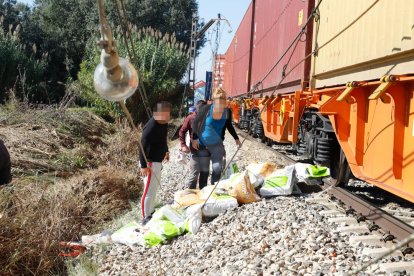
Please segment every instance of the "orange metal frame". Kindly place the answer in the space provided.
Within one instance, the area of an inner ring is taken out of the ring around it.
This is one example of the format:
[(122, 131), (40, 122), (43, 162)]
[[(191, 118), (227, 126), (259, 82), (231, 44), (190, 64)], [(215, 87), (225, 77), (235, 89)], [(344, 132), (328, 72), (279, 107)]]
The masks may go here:
[[(320, 106), (319, 111), (329, 117), (335, 130), (339, 142), (346, 156), (352, 171), (355, 176), (414, 203), (414, 101), (413, 97), (414, 89), (414, 77), (399, 77), (399, 79), (387, 85), (378, 81), (365, 83), (357, 87), (350, 92), (346, 99), (338, 101), (340, 94), (336, 94)], [(327, 90), (317, 91), (322, 94)]]
[[(280, 143), (297, 143), (298, 125), (305, 108), (316, 108), (320, 113), (329, 117), (339, 142), (346, 156), (347, 160), (354, 175), (359, 178), (410, 201), (414, 203), (414, 77), (404, 76), (399, 76), (393, 81), (376, 81), (359, 83), (355, 82), (346, 86), (322, 89), (312, 91), (304, 90), (269, 98), (254, 99), (249, 107), (257, 107), (262, 110), (261, 117), (266, 137)], [(238, 103), (234, 100), (231, 105), (235, 119), (239, 120)]]

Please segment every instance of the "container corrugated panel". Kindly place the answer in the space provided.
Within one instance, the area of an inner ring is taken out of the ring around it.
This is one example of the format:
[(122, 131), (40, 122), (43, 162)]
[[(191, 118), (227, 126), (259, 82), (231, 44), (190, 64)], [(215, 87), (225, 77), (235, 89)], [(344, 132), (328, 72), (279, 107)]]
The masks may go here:
[[(366, 0), (330, 0), (323, 1), (319, 8), (320, 12), (319, 31), (314, 33), (314, 39), (320, 47), (347, 27), (344, 32), (320, 50), (314, 59), (312, 71), (317, 87), (328, 86), (343, 84), (349, 81), (359, 81), (377, 79), (386, 74), (401, 74), (414, 73), (414, 0), (388, 0), (384, 1)], [(356, 22), (351, 23), (360, 17)]]
[(234, 59), (234, 38), (225, 54), (225, 58), (226, 62), (224, 66), (224, 70), (223, 89), (228, 93), (230, 97), (231, 95), (232, 88), (233, 72), (233, 63), (228, 61), (233, 61)]
[[(309, 15), (314, 6), (314, 0), (256, 0), (255, 13), (255, 23), (252, 74), (251, 86), (253, 86), (265, 76), (283, 54), (306, 23)], [(278, 65), (263, 82), (259, 89), (268, 89), (278, 85), (282, 78), (283, 67), (286, 65), (286, 72), (290, 71), (292, 67), (302, 60), (306, 54), (310, 52), (312, 45), (311, 41), (312, 37), (312, 23), (307, 26), (307, 34), (302, 36), (297, 45), (295, 50), (291, 49)], [(309, 80), (310, 60), (301, 64), (286, 77), (276, 93), (291, 92), (300, 89), (302, 80)]]
[(250, 44), (251, 30), (252, 8), (252, 4), (250, 4), (241, 22), (233, 40), (232, 44), (230, 45), (233, 49), (228, 48), (228, 52), (233, 51), (233, 57), (228, 56), (227, 64), (229, 64), (229, 68), (232, 67), (232, 82), (231, 89), (229, 92), (230, 96), (234, 96), (242, 94), (248, 92), (248, 82), (249, 66)]

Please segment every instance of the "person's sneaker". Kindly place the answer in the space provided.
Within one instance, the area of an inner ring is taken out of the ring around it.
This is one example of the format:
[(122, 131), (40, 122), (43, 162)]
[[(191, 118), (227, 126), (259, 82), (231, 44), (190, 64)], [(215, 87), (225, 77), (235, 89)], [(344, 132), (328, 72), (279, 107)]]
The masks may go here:
[(152, 218), (152, 216), (147, 216), (149, 217), (145, 217), (142, 221), (142, 225), (146, 225)]

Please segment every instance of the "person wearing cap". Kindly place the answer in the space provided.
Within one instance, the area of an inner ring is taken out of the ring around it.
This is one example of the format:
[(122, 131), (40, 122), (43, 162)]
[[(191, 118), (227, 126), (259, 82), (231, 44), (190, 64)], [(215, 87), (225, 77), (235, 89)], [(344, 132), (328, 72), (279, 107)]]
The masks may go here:
[[(232, 111), (227, 107), (226, 98), (227, 100), (226, 93), (222, 88), (218, 88), (213, 93), (213, 103), (202, 106), (196, 116), (193, 123), (193, 135), (192, 146), (199, 151), (206, 151), (209, 153), (213, 170), (211, 178), (211, 184), (215, 184), (220, 179), (224, 164), (225, 151), (223, 142), (224, 140), (225, 131), (227, 128), (235, 140), (236, 144), (240, 147), (241, 143), (237, 134), (232, 124)], [(205, 162), (200, 162), (200, 178), (208, 178), (210, 164)]]
[[(197, 109), (201, 106), (206, 104), (206, 102), (202, 100), (197, 102), (196, 107), (189, 107), (189, 114), (186, 118), (179, 132), (179, 135), (181, 147), (180, 151), (187, 153), (191, 153), (190, 166), (190, 172), (188, 177), (186, 183), (187, 188), (192, 189), (197, 189), (197, 182), (199, 182), (199, 188), (201, 189), (207, 185), (207, 179), (200, 179), (199, 158), (209, 158), (209, 156), (202, 156), (209, 153), (203, 152), (199, 152), (193, 147), (191, 142), (193, 133), (192, 128), (192, 124), (197, 113)], [(185, 140), (187, 132), (189, 134), (190, 140), (190, 144), (188, 147)]]

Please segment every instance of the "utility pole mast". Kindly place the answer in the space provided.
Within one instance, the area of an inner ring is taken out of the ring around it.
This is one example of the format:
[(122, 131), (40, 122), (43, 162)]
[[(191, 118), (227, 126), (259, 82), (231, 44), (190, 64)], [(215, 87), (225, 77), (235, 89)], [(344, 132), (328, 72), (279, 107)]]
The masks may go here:
[[(198, 39), (200, 39), (203, 35), (214, 23), (222, 21), (226, 21), (230, 28), (231, 28), (230, 24), (227, 19), (223, 19), (219, 14), (219, 18), (212, 19), (208, 22), (199, 30), (197, 30), (198, 22), (198, 17), (196, 12), (194, 10), (192, 18), (191, 38), (190, 45), (190, 57), (188, 75), (188, 79), (189, 83), (185, 92), (186, 93), (188, 88), (192, 93), (194, 93), (195, 89), (196, 70), (195, 69), (196, 65), (197, 43)], [(194, 99), (194, 94), (192, 94), (188, 99)], [(180, 118), (182, 111), (180, 109)], [(183, 99), (184, 101), (184, 96)]]
[(196, 64), (197, 39), (198, 39), (197, 35), (197, 31), (198, 19), (196, 12), (193, 12), (192, 23), (191, 36), (190, 51), (190, 55), (189, 76), (189, 86), (190, 90), (194, 91), (195, 89), (195, 82), (196, 74), (195, 70)]

